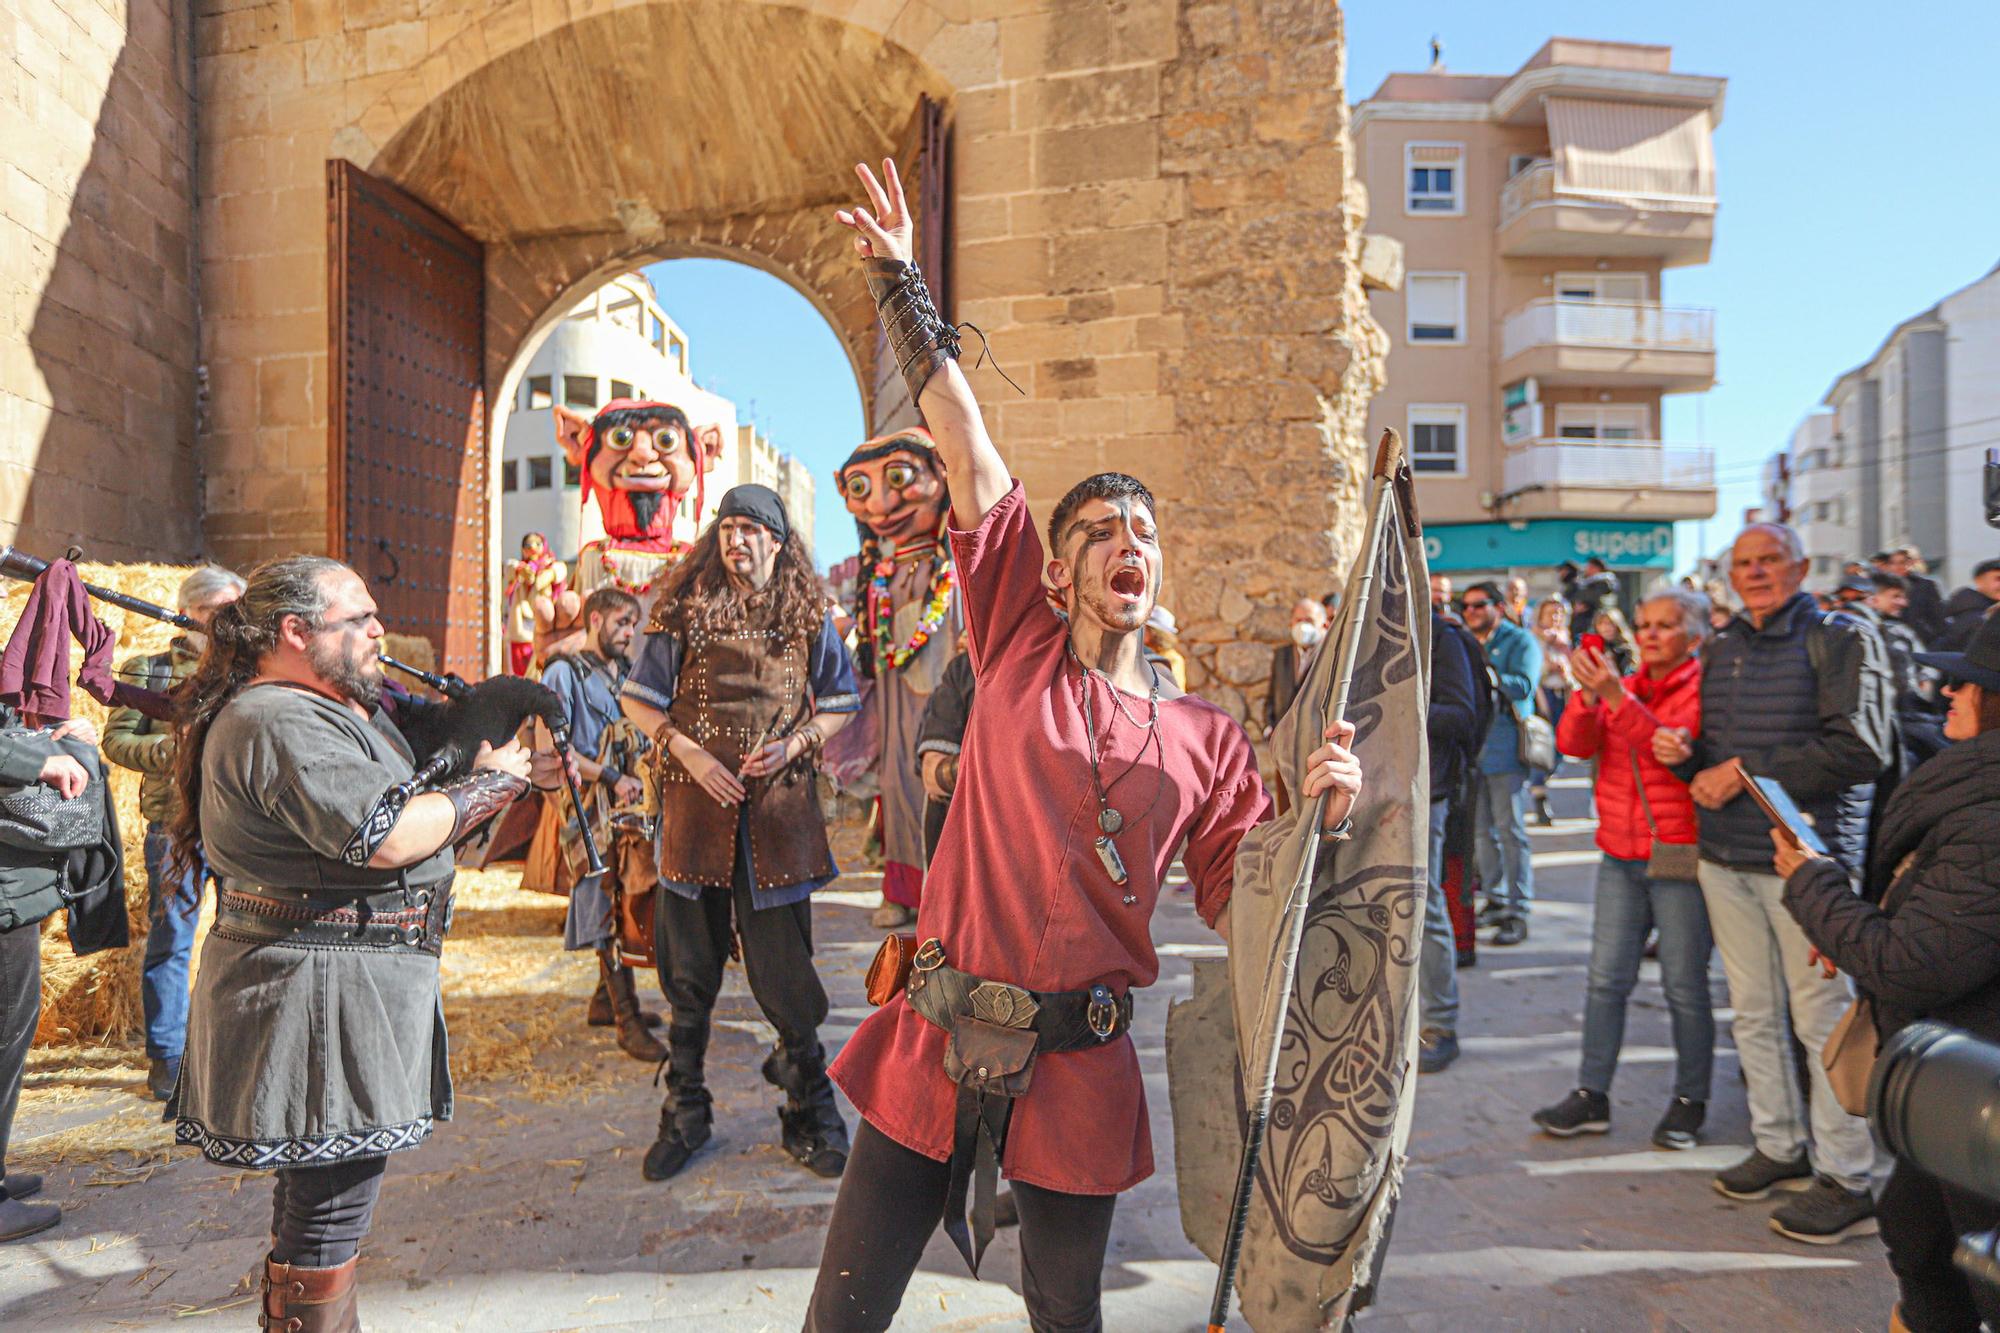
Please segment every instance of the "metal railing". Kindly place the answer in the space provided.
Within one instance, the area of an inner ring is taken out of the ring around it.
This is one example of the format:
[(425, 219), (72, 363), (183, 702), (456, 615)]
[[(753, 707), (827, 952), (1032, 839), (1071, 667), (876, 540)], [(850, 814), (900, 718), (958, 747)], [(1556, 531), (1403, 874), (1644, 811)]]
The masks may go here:
[(1543, 299), (1531, 302), (1507, 316), (1503, 326), (1503, 358), (1512, 357), (1533, 347), (1551, 345), (1713, 353), (1715, 345), (1713, 308), (1663, 306), (1656, 302), (1605, 300)]
[(1671, 444), (1648, 440), (1586, 440), (1551, 437), (1504, 450), (1503, 485), (1508, 492), (1530, 487), (1582, 486), (1594, 488), (1711, 489), (1715, 487), (1715, 454), (1711, 446)]
[(1567, 206), (1602, 207), (1678, 213), (1714, 213), (1716, 200), (1683, 196), (1615, 193), (1595, 190), (1565, 190), (1560, 188), (1554, 162), (1545, 160), (1516, 173), (1505, 182), (1501, 191), (1499, 224), (1503, 229), (1530, 208), (1560, 203)]

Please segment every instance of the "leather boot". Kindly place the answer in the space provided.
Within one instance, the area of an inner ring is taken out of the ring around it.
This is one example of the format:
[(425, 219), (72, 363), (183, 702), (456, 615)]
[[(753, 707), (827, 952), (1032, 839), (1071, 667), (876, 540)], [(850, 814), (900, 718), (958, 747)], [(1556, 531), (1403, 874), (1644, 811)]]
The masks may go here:
[(712, 1099), (704, 1083), (703, 1066), (709, 1032), (707, 1024), (670, 1027), (668, 1034), (669, 1060), (666, 1095), (661, 1109), (659, 1135), (642, 1162), (642, 1176), (649, 1181), (663, 1181), (679, 1173), (712, 1135)]
[(849, 1152), (849, 1135), (836, 1105), (833, 1087), (825, 1072), (824, 1048), (816, 1039), (808, 1046), (794, 1050), (781, 1044), (765, 1061), (761, 1070), (766, 1080), (787, 1093), (786, 1105), (778, 1110), (781, 1127), (781, 1141), (787, 1152), (816, 1175), (835, 1179), (843, 1173)]
[(332, 1268), (309, 1268), (280, 1263), (266, 1256), (260, 1328), (288, 1333), (360, 1333), (356, 1279), (358, 1256)]
[[(587, 1015), (588, 1026), (609, 1027), (618, 1023), (614, 988), (620, 985), (631, 994), (640, 1020), (644, 1025), (655, 1028), (665, 1026), (666, 1020), (660, 1012), (637, 1007), (636, 987), (633, 970), (617, 962), (615, 952), (608, 949), (599, 951), (600, 980), (590, 1000)], [(663, 1053), (649, 1058), (655, 1061), (665, 1057)]]
[(637, 998), (633, 971), (609, 960), (606, 953), (600, 952), (600, 979), (599, 994), (607, 996), (621, 1050), (636, 1060), (656, 1064), (668, 1058), (668, 1051), (653, 1034), (645, 1021)]

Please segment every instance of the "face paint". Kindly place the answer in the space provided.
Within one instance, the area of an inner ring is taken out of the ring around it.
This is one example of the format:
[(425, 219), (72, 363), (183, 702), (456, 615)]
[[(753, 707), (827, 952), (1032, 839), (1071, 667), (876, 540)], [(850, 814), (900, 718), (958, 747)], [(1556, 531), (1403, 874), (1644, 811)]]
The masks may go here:
[(1156, 527), (1149, 510), (1128, 497), (1093, 498), (1079, 507), (1078, 516), (1064, 537), (1073, 606), (1113, 631), (1128, 632), (1142, 627), (1157, 600), (1163, 580), (1163, 564)]

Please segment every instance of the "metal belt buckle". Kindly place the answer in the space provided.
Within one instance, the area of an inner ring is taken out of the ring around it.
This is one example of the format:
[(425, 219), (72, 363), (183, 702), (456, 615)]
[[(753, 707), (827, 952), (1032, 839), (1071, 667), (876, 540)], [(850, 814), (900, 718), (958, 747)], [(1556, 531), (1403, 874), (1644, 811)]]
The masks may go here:
[(1024, 1029), (1031, 1028), (1040, 1006), (1029, 991), (1011, 984), (988, 980), (981, 982), (969, 995), (969, 1010), (972, 1017), (1006, 1028)]
[(912, 965), (918, 972), (928, 972), (936, 969), (945, 963), (945, 955), (940, 941), (935, 937), (923, 942), (912, 957)]
[(1118, 1007), (1115, 999), (1108, 987), (1102, 984), (1091, 986), (1086, 1013), (1086, 1022), (1100, 1042), (1108, 1040), (1115, 1034), (1118, 1018)]

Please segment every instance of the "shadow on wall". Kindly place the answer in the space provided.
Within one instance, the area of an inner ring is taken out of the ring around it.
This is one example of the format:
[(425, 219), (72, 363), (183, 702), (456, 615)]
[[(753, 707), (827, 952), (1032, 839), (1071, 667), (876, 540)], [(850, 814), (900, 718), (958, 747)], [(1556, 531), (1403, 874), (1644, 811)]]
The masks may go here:
[(51, 557), (74, 542), (96, 560), (190, 559), (201, 546), (196, 454), (196, 359), (192, 175), (194, 6), (156, 0), (104, 4), (31, 0), (17, 8), (20, 101), (28, 132), (10, 139), (0, 157), (11, 170), (5, 230), (24, 233), (0, 260), (0, 274), (40, 294), (25, 339), (33, 364), (0, 369), (0, 409), (10, 409), (19, 428), (0, 444), (0, 529), (25, 548)]

